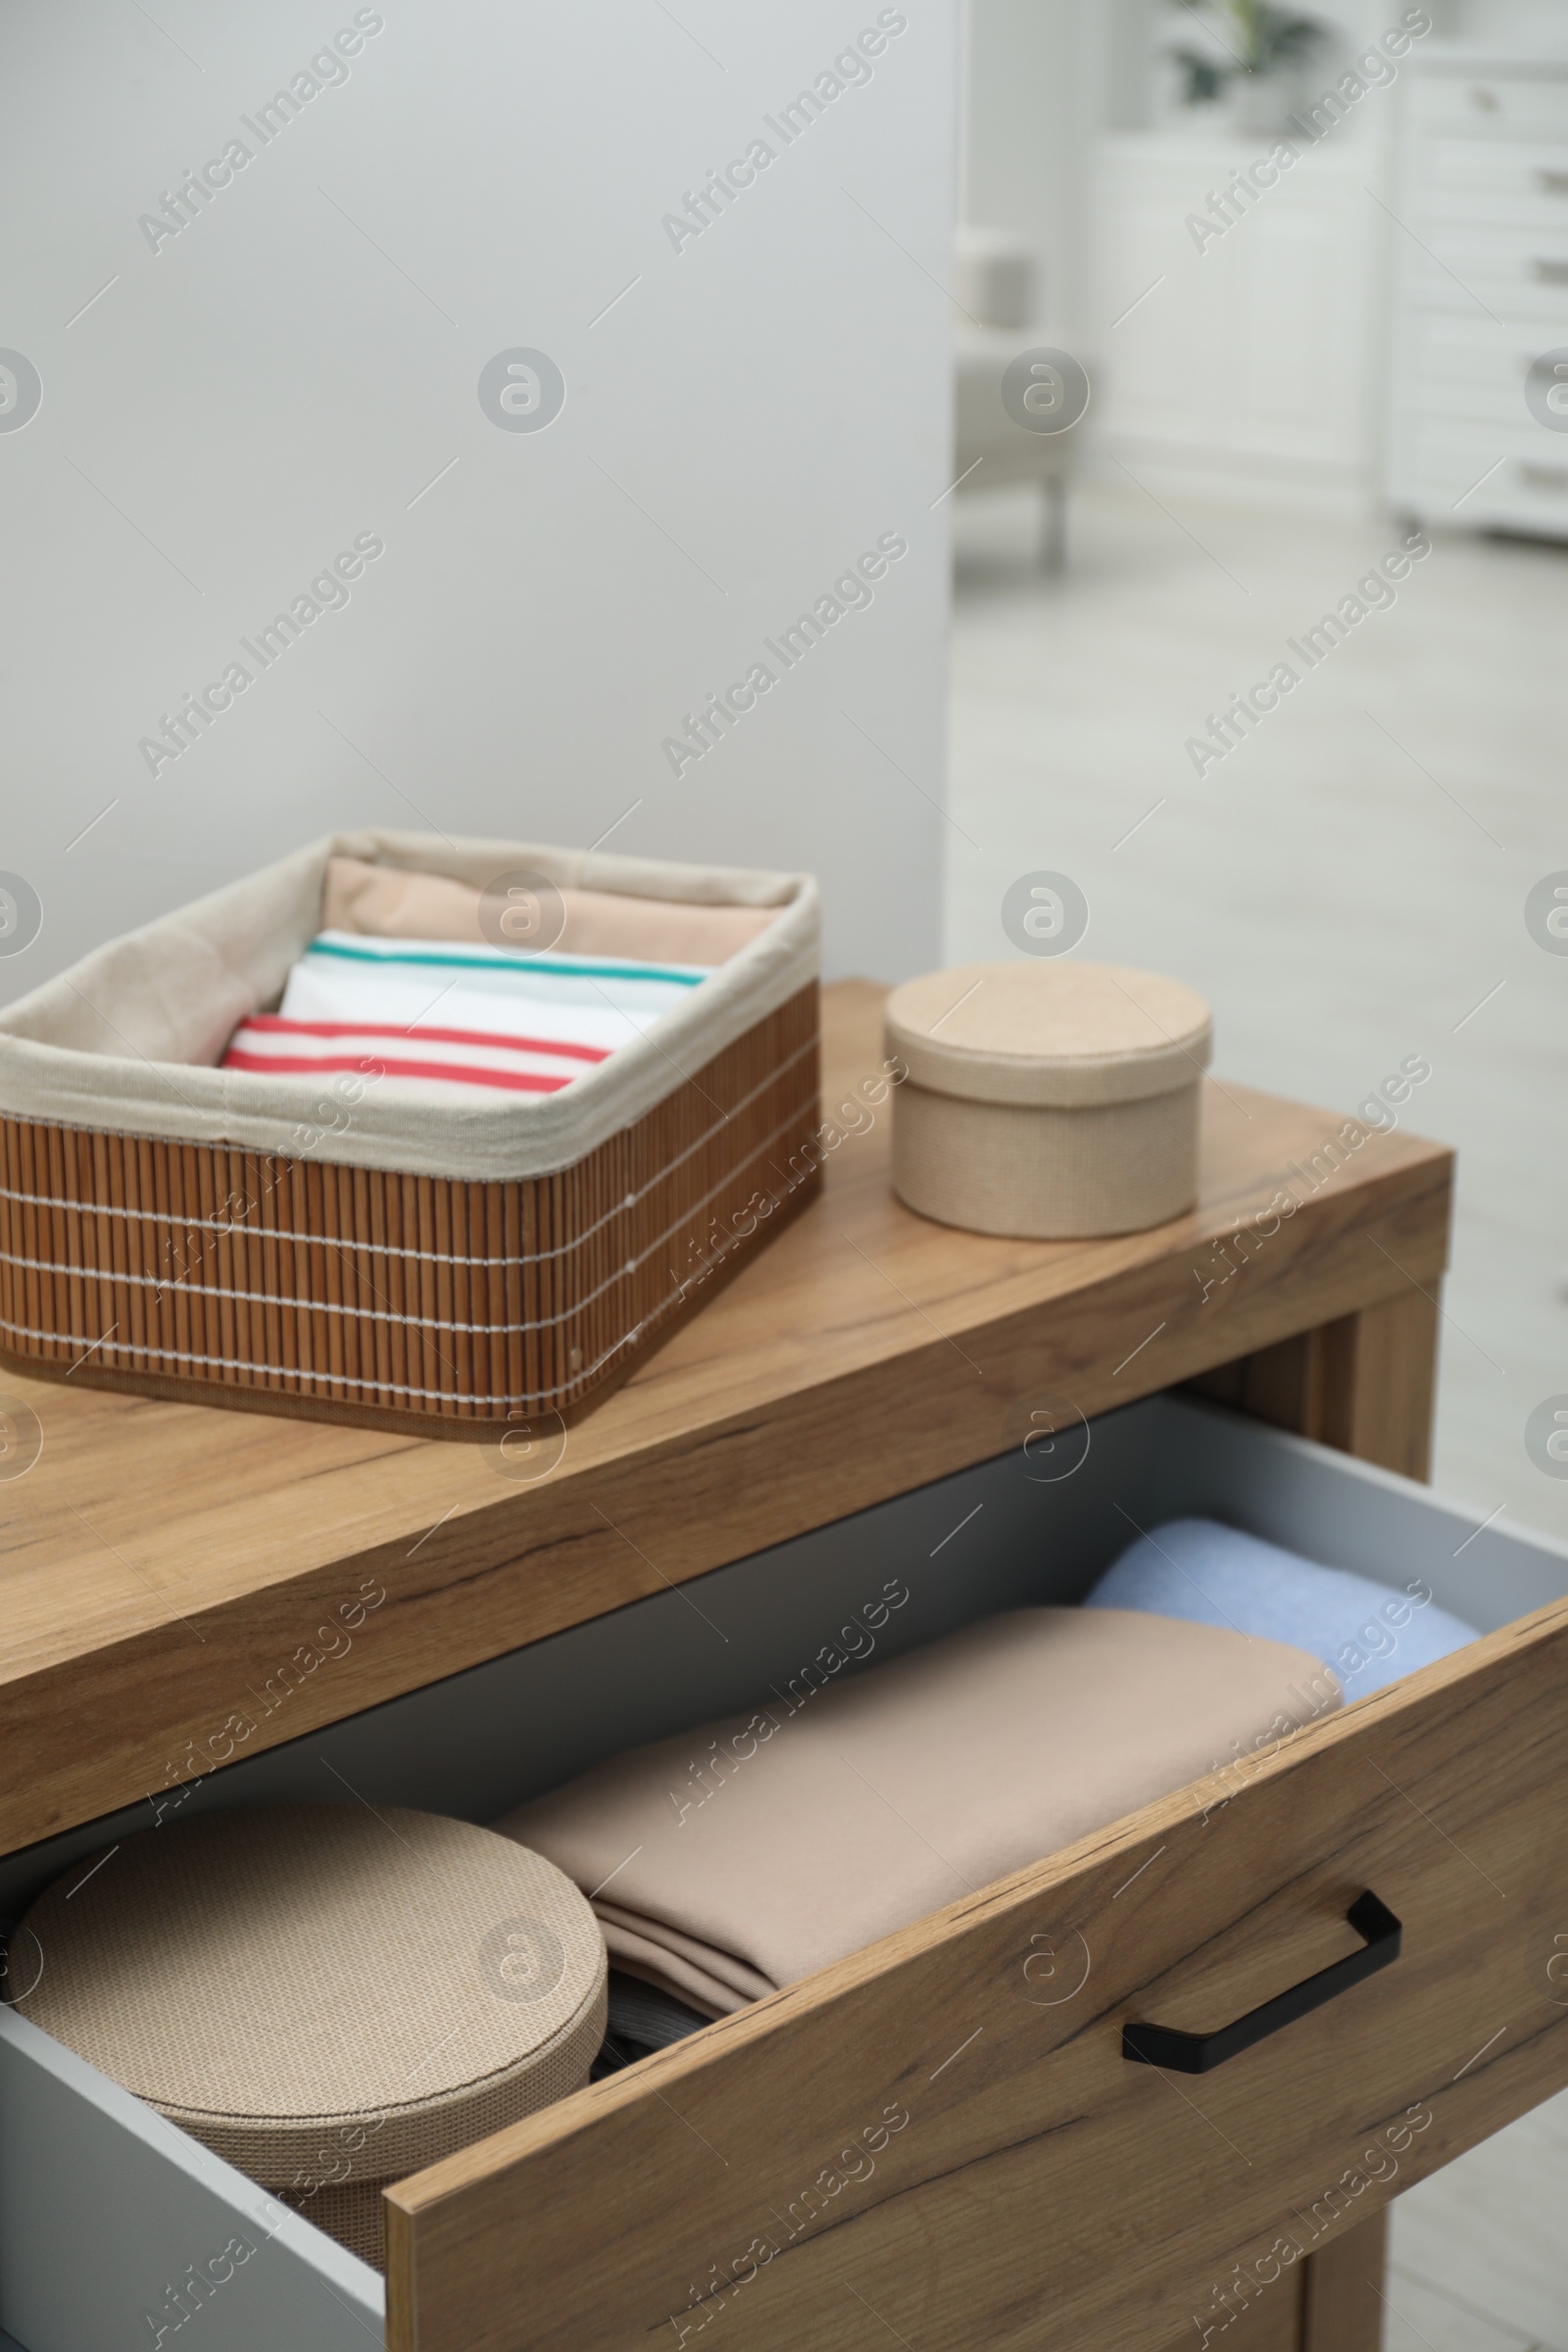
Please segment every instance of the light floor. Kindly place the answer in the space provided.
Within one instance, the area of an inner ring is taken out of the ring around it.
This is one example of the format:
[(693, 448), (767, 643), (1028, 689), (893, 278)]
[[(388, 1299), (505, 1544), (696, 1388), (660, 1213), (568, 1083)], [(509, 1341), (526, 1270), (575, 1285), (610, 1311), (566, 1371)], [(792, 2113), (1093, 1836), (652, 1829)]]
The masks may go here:
[(1403, 1108), (1409, 1127), (1459, 1147), (1458, 1211), (1443, 1339), (1436, 1481), (1464, 1498), (1568, 1540), (1568, 1478), (1546, 1477), (1526, 1455), (1523, 1429), (1534, 1405), (1568, 1388), (1568, 956), (1548, 955), (1526, 934), (1523, 904), (1537, 879), (1568, 865), (1568, 549), (1451, 536), (1237, 749), (1199, 778), (1184, 747), (1231, 691), (1250, 685), (1399, 538), (1394, 523), (1146, 494), (1126, 479), (1076, 493), (1071, 569), (1057, 582), (1030, 567), (1035, 516), (1027, 492), (959, 501), (947, 946), (950, 962), (1012, 955), (998, 914), (1007, 884), (1029, 870), (1066, 871), (1092, 907), (1084, 956), (1173, 972), (1200, 989), (1216, 1011), (1216, 1071), (1348, 1113), (1406, 1056), (1424, 1055), (1434, 1072)]
[[(1144, 488), (1123, 474), (1076, 492), (1071, 567), (1059, 582), (1033, 567), (1038, 514), (1026, 492), (958, 501), (947, 956), (954, 963), (1010, 956), (998, 909), (1011, 880), (1037, 869), (1069, 873), (1091, 903), (1085, 956), (1173, 972), (1197, 985), (1216, 1010), (1216, 1072), (1348, 1112), (1410, 1054), (1433, 1065), (1403, 1112), (1409, 1126), (1459, 1148), (1458, 1206), (1442, 1346), (1436, 1482), (1451, 1493), (1568, 1541), (1568, 1480), (1545, 1476), (1525, 1451), (1531, 1408), (1568, 1388), (1568, 957), (1546, 954), (1525, 931), (1524, 900), (1540, 877), (1568, 867), (1568, 549), (1442, 535), (1388, 609), (1373, 612), (1235, 751), (1198, 776), (1185, 746), (1233, 693), (1264, 677), (1298, 638), (1401, 536), (1393, 521)], [(1412, 2191), (1396, 2205), (1387, 2352), (1568, 2351), (1568, 2093)]]
[(1568, 2352), (1568, 2092), (1554, 2098), (1395, 2201), (1384, 2352), (1522, 2352), (1523, 2347)]

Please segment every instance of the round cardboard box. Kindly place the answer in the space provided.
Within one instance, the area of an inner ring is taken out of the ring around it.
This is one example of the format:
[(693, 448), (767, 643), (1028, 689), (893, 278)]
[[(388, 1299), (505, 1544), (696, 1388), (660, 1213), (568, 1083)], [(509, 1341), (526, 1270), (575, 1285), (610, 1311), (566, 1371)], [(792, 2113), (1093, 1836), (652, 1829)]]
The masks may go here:
[(1155, 1226), (1192, 1208), (1197, 1196), (1200, 1079), (1211, 1054), (1212, 1023), (1205, 1001), (1178, 980), (1130, 968), (1054, 960), (973, 965), (922, 976), (894, 990), (886, 1008), (886, 1047), (909, 1071), (894, 1097), (893, 1184), (906, 1205), (939, 1222), (990, 1234), (1048, 1240), (1111, 1235)]
[(79, 1861), (29, 1909), (18, 1937), (39, 1974), (16, 2005), (46, 2031), (369, 2262), (384, 2266), (381, 2187), (540, 2108), (583, 2083), (604, 2035), (608, 1956), (585, 1897), (553, 1864), (503, 1837), (462, 1821), (401, 1809), (327, 1804), (232, 1810), (127, 1838), (98, 1865)]

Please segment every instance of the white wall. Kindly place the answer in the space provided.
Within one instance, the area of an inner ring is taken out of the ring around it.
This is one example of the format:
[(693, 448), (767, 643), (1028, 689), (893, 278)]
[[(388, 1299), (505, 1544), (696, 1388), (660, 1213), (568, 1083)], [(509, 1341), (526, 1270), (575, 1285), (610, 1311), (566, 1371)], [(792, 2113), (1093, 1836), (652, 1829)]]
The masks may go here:
[(1027, 235), (1043, 259), (1042, 316), (1059, 318), (1072, 310), (1079, 286), (1079, 240), (1075, 202), (1077, 135), (1076, 77), (1080, 18), (1072, 0), (970, 0), (967, 13), (968, 91), (963, 208), (966, 220)]
[[(242, 123), (356, 20), (355, 0), (162, 0), (9, 10), (0, 34), (0, 336), (41, 374), (43, 404), (24, 429), (0, 433), (5, 550), (0, 866), (24, 873), (44, 901), (40, 938), (0, 969), (7, 1000), (98, 941), (334, 825), (404, 823), (589, 844), (612, 825), (615, 849), (815, 868), (826, 886), (830, 967), (898, 976), (937, 961), (945, 651), (949, 306), (941, 290), (952, 220), (954, 46), (951, 0), (915, 0), (870, 70), (789, 145), (762, 125), (879, 18), (879, 0), (800, 0), (787, 12), (625, 0), (571, 10), (534, 0), (384, 0), (382, 30), (266, 145)], [(715, 749), (675, 778), (661, 744), (705, 696), (742, 676), (778, 631), (889, 532), (910, 552)], [(543, 349), (564, 372), (565, 407), (542, 432), (499, 430), (476, 398), (484, 363), (513, 347)], [(363, 532), (386, 550), (267, 672), (240, 647)], [(150, 773), (138, 740), (236, 659), (255, 681), (178, 759)], [(758, 136), (777, 154), (730, 210), (675, 251), (661, 217)], [(138, 218), (237, 135), (254, 152), (204, 211), (153, 250)]]
[(1537, 49), (1556, 57), (1568, 46), (1568, 14), (1560, 0), (1445, 0), (1444, 29), (1466, 41), (1508, 49)]

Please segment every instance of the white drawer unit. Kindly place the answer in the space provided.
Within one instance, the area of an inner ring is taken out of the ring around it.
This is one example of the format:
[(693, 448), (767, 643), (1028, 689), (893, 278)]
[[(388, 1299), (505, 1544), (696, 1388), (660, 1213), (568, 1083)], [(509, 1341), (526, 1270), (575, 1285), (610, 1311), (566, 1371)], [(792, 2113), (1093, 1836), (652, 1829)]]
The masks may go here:
[(1411, 56), (1414, 73), (1410, 102), (1412, 122), (1423, 132), (1463, 133), (1482, 139), (1531, 139), (1568, 135), (1568, 67), (1562, 59), (1491, 58), (1451, 52)]
[(1568, 143), (1422, 135), (1416, 142), (1406, 186), (1416, 203), (1418, 216), (1411, 224), (1419, 228), (1422, 220), (1476, 226), (1498, 223), (1535, 229), (1549, 236), (1568, 227)]
[[(1450, 310), (1434, 308), (1411, 320), (1405, 357), (1412, 382), (1419, 388), (1418, 415), (1429, 422), (1453, 418), (1488, 424), (1515, 435), (1534, 420), (1521, 416), (1521, 391), (1540, 347), (1531, 326), (1462, 317)], [(1542, 455), (1537, 431), (1527, 435), (1528, 455)]]
[(1412, 58), (1400, 114), (1391, 251), (1392, 287), (1383, 484), (1390, 505), (1426, 525), (1508, 529), (1552, 538), (1568, 537), (1568, 402), (1554, 401), (1549, 417), (1526, 396), (1532, 368), (1568, 349), (1568, 57), (1491, 59), (1449, 49)]
[(1478, 329), (1493, 321), (1527, 324), (1538, 333), (1568, 332), (1568, 218), (1567, 214), (1548, 225), (1460, 225), (1446, 220), (1421, 224), (1422, 249), (1399, 272), (1400, 291), (1422, 312), (1448, 312)]
[[(1411, 420), (1408, 446), (1411, 466), (1424, 487), (1429, 504), (1419, 511), (1429, 519), (1441, 512), (1456, 524), (1476, 515), (1489, 525), (1550, 538), (1568, 537), (1568, 445), (1542, 433), (1537, 441), (1520, 424), (1479, 426), (1471, 417), (1428, 415)], [(1478, 460), (1481, 447), (1491, 452)]]
[[(719, 1641), (695, 1642), (689, 1591), (663, 1592), (209, 1776), (189, 1797), (190, 1810), (322, 1798), (348, 1781), (372, 1803), (424, 1806), (481, 1820), (628, 1745), (744, 1703), (814, 1652), (824, 1631), (890, 1573), (908, 1590), (881, 1654), (914, 1647), (992, 1611), (1079, 1600), (1139, 1526), (1204, 1513), (1394, 1588), (1425, 1588), (1483, 1631), (1511, 1631), (1401, 1685), (1424, 1707), (1446, 1682), (1454, 1720), (1436, 1747), (1464, 1746), (1464, 1712), (1535, 1639), (1516, 1622), (1568, 1594), (1568, 1548), (1484, 1520), (1409, 1480), (1204, 1403), (1166, 1393), (1092, 1421), (1078, 1466), (1048, 1480), (1025, 1446), (708, 1575), (695, 1590)], [(114, 2352), (189, 2342), (205, 2352), (363, 2352), (385, 2339), (380, 2277), (17, 2014), (0, 2007), (0, 2324), (26, 2352)], [(1544, 2096), (1564, 2079), (1563, 2014), (1544, 1997), (1556, 1892), (1521, 1884), (1501, 1927), (1488, 1909), (1446, 1949), (1493, 1885), (1452, 1860), (1453, 1835), (1494, 1874), (1505, 1804), (1532, 1806), (1537, 1859), (1550, 1878), (1559, 1806), (1516, 1789), (1515, 1756), (1477, 1751), (1472, 1807), (1413, 1843), (1402, 1809), (1384, 1857), (1371, 1863), (1345, 1842), (1389, 1776), (1425, 1791), (1420, 1743), (1390, 1692), (1302, 1733), (1299, 1749), (1339, 1748), (1349, 1793), (1319, 1821), (1292, 1812), (1327, 1918), (1364, 1865), (1405, 1923), (1406, 1960), (1374, 2004), (1294, 2045), (1300, 2081), (1257, 2077), (1260, 2154), (1335, 2082), (1342, 2104), (1394, 2037), (1407, 2048), (1397, 2109), (1420, 2094), (1442, 2107), (1476, 2000), (1501, 1996), (1472, 1981), (1477, 1954), (1509, 1947), (1513, 2063), (1530, 2068), (1507, 2112)], [(654, 2325), (550, 2324), (556, 2188), (643, 2083), (667, 2084), (668, 2053), (549, 2110), (555, 2167), (505, 2240), (518, 2268), (499, 2333), (470, 2328), (432, 2288), (432, 2308), (393, 2326), (398, 2344), (606, 2345), (649, 2340)], [(772, 1998), (771, 2015), (835, 1998), (833, 2050), (881, 2032), (904, 1996), (869, 1954), (842, 1967), (842, 1992), (818, 1978)], [(145, 1805), (75, 1830), (0, 1863), (0, 1910), (12, 1918), (69, 1863), (148, 1823)], [(1047, 2101), (1054, 2068), (1078, 2131), (1082, 2029), (1056, 2051), (1034, 2050), (1031, 2095)], [(1227, 2221), (1194, 2180), (1187, 2263), (1233, 2260)], [(1125, 2187), (1144, 2175), (1143, 2107), (1121, 2116), (1103, 2156)], [(733, 2017), (680, 2046), (710, 2071), (741, 2039)], [(1063, 2179), (1102, 2156), (1036, 2121), (1036, 2136), (1062, 2149)], [(1254, 1855), (1238, 1897), (1245, 1941), (1265, 1899)], [(1239, 1823), (1267, 1792), (1262, 1767), (1216, 1820)], [(1220, 1865), (1232, 1830), (1206, 1826), (1196, 1872)], [(1174, 1798), (1148, 1810), (1161, 1839), (1185, 1837)], [(1441, 2159), (1436, 2130), (1411, 2158), (1401, 2185)], [(1428, 1993), (1459, 2006), (1443, 2028), (1421, 2024)], [(1106, 2065), (1124, 2101), (1146, 2089), (1112, 2054)], [(1188, 2193), (1153, 2166), (1163, 2210)], [(624, 2180), (627, 2199), (656, 2194), (643, 2176)], [(1136, 2016), (1137, 1991), (1100, 1996)], [(1117, 2226), (1138, 2234), (1136, 2194)], [(601, 2219), (606, 2178), (586, 2186)], [(1448, 2154), (1476, 2132), (1449, 2126)], [(766, 2330), (726, 2341), (782, 2343)], [(465, 2277), (486, 2270), (476, 2245)]]

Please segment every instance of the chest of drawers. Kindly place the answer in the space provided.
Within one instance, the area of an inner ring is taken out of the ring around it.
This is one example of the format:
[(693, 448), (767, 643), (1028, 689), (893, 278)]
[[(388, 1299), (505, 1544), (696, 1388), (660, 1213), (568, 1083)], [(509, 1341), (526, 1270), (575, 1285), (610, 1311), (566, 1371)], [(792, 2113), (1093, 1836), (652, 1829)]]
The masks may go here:
[(1427, 524), (1504, 527), (1553, 538), (1568, 531), (1568, 393), (1543, 418), (1525, 397), (1531, 368), (1556, 350), (1568, 357), (1568, 59), (1490, 59), (1451, 50), (1413, 54), (1400, 107), (1397, 166), (1390, 236), (1392, 289), (1383, 485), (1390, 504)]
[[(485, 1819), (608, 1753), (737, 1703), (800, 1666), (891, 1573), (909, 1588), (892, 1639), (904, 1647), (1018, 1601), (1078, 1599), (1136, 1524), (1204, 1510), (1397, 1587), (1416, 1577), (1487, 1633), (1478, 1645), (1018, 1873), (411, 2180), (389, 2194), (389, 2275), (382, 2279), (26, 2023), (0, 2012), (0, 2323), (27, 2352), (121, 2352), (130, 2342), (300, 2352), (623, 2352), (652, 2338), (762, 2352), (810, 2341), (869, 2352), (892, 2331), (922, 2347), (1156, 2352), (1200, 2323), (1241, 2352), (1372, 2352), (1382, 2310), (1364, 2286), (1387, 2198), (1568, 2082), (1568, 2019), (1548, 1973), (1568, 1872), (1568, 1550), (1492, 1526), (1422, 1488), (1451, 1169), (1443, 1150), (1230, 1086), (1206, 1088), (1203, 1193), (1192, 1217), (1120, 1241), (1025, 1245), (952, 1233), (902, 1210), (886, 1189), (886, 1117), (860, 1088), (881, 1062), (878, 991), (828, 992), (825, 1196), (565, 1443), (499, 1465), (477, 1449), (13, 1383), (46, 1424), (37, 1466), (1, 1492), (8, 1584), (0, 1700), (6, 1753), (0, 1910), (14, 1918), (44, 1879), (179, 1809), (349, 1794)], [(1123, 2055), (1130, 2022), (1210, 2034), (1361, 1949), (1347, 1914), (1370, 1891), (1403, 1923), (1399, 1959), (1192, 2082)], [(363, 1608), (349, 1646), (315, 1644), (315, 1627), (349, 1593)]]

